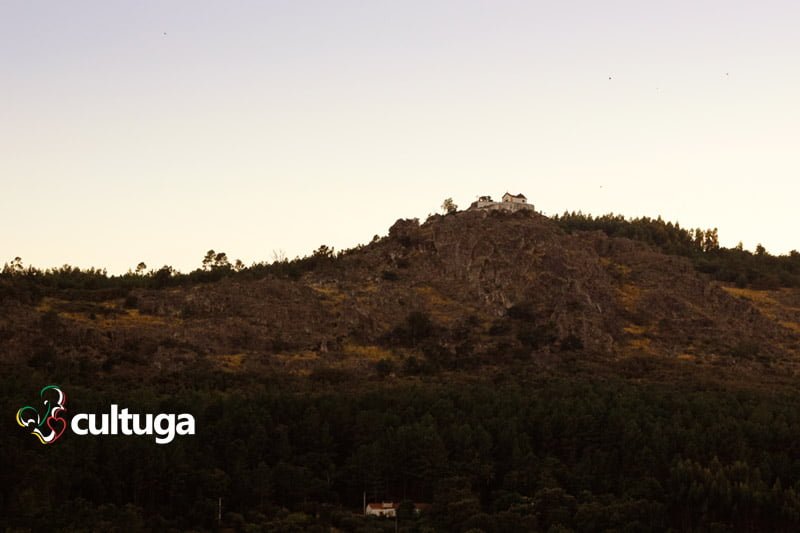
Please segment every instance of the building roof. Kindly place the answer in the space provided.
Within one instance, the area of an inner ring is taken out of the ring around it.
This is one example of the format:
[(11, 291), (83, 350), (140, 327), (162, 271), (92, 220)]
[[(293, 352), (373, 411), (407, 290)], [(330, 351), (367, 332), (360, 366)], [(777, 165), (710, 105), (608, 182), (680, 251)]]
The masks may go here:
[[(367, 510), (383, 510), (396, 509), (400, 506), (400, 502), (381, 502), (377, 503), (367, 503)], [(431, 505), (427, 503), (413, 502), (414, 507), (419, 510), (425, 510), (429, 509)]]
[(393, 502), (382, 502), (380, 503), (367, 503), (367, 509), (378, 510), (394, 509), (400, 505)]
[(506, 196), (506, 195), (514, 198), (527, 199), (522, 193), (520, 193), (516, 195), (507, 192), (503, 195)]

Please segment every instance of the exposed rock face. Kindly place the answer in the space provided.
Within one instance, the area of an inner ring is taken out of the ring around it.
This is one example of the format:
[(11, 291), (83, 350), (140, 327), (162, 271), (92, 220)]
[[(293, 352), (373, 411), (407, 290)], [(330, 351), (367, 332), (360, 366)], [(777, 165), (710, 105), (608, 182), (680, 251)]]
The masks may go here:
[[(577, 337), (586, 349), (603, 352), (624, 351), (631, 340), (636, 348), (651, 353), (726, 353), (743, 343), (759, 342), (770, 352), (771, 340), (788, 333), (744, 301), (733, 297), (697, 273), (686, 258), (661, 254), (646, 245), (626, 239), (610, 239), (600, 231), (567, 235), (545, 217), (529, 211), (516, 213), (476, 210), (445, 216), (437, 216), (420, 226), (410, 221), (397, 221), (388, 238), (348, 261), (365, 261), (368, 266), (358, 276), (401, 263), (400, 280), (389, 284), (390, 290), (422, 285), (434, 289), (438, 296), (460, 306), (463, 313), (472, 312), (488, 318), (505, 317), (512, 306), (526, 305), (534, 323), (554, 325), (558, 339)], [(388, 302), (372, 301), (372, 316), (386, 316)], [(344, 280), (356, 280), (346, 274), (359, 270), (345, 267)]]
[[(200, 360), (222, 356), (232, 366), (244, 356), (266, 363), (321, 354), (330, 358), (354, 353), (363, 355), (365, 346), (382, 357), (423, 352), (490, 362), (510, 350), (518, 357), (536, 357), (564, 352), (613, 357), (637, 354), (668, 357), (735, 358), (756, 346), (759, 356), (776, 362), (789, 359), (799, 334), (699, 275), (685, 258), (664, 255), (639, 242), (609, 238), (601, 232), (566, 234), (546, 217), (529, 210), (517, 212), (475, 210), (432, 218), (421, 225), (417, 219), (396, 221), (386, 237), (350, 251), (295, 280), (271, 278), (252, 280), (241, 276), (189, 287), (136, 291), (137, 309), (124, 309), (121, 298), (110, 298), (91, 312), (74, 312), (75, 300), (55, 295), (38, 302), (4, 302), (0, 309), (0, 347), (8, 360), (27, 360), (38, 357), (43, 345), (53, 350), (48, 357), (80, 357), (108, 372), (134, 368), (135, 374), (177, 371)], [(396, 334), (414, 310), (429, 317), (435, 331), (424, 343), (402, 344)]]

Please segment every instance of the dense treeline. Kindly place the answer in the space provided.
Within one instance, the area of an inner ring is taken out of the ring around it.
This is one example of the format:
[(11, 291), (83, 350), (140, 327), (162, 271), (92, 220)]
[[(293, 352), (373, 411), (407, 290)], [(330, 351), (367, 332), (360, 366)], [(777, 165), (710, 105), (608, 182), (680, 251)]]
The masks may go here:
[(105, 269), (93, 268), (83, 269), (69, 265), (45, 269), (24, 265), (20, 257), (15, 258), (0, 270), (0, 296), (13, 295), (18, 299), (25, 297), (35, 299), (51, 291), (60, 291), (63, 296), (69, 296), (69, 291), (82, 291), (76, 294), (83, 299), (92, 299), (91, 290), (98, 299), (124, 296), (130, 290), (136, 288), (158, 289), (186, 285), (215, 282), (230, 276), (253, 279), (262, 278), (269, 275), (282, 278), (297, 279), (304, 273), (332, 263), (348, 251), (335, 253), (333, 249), (322, 245), (310, 255), (292, 260), (279, 258), (271, 262), (259, 262), (246, 267), (240, 260), (230, 263), (225, 253), (209, 250), (203, 260), (201, 267), (188, 273), (183, 273), (168, 265), (148, 270), (144, 263), (140, 263), (136, 269), (121, 275), (109, 275)]
[[(106, 412), (112, 400), (139, 412), (192, 412), (197, 418), (197, 434), (159, 447), (148, 437), (80, 437), (69, 434), (52, 447), (42, 446), (22, 430), (0, 432), (2, 484), (0, 490), (0, 513), (8, 527), (109, 529), (111, 524), (126, 524), (125, 530), (215, 529), (219, 497), (223, 502), (223, 525), (251, 531), (325, 531), (332, 526), (348, 531), (392, 531), (394, 522), (359, 517), (364, 492), (369, 500), (430, 502), (433, 506), (419, 518), (408, 512), (398, 523), (402, 531), (571, 531), (734, 530), (797, 531), (800, 524), (800, 396), (776, 392), (743, 392), (583, 379), (527, 380), (512, 377), (501, 383), (432, 383), (380, 388), (346, 386), (314, 392), (278, 384), (229, 392), (198, 377), (190, 389), (157, 391), (153, 385), (132, 392), (111, 389), (103, 391), (62, 383), (70, 398), (70, 412)], [(41, 384), (22, 376), (4, 376), (1, 389), (3, 412), (12, 414)]]
[(645, 242), (668, 254), (681, 255), (690, 258), (698, 270), (711, 275), (714, 279), (762, 289), (772, 289), (780, 287), (800, 287), (800, 253), (794, 250), (787, 255), (775, 256), (770, 254), (759, 243), (754, 254), (744, 249), (741, 244), (734, 248), (720, 248), (717, 229), (687, 229), (659, 218), (654, 219), (647, 217), (627, 219), (621, 215), (608, 214), (597, 217), (579, 212), (565, 213), (552, 219), (567, 231), (602, 231), (609, 236), (627, 238)]
[[(565, 213), (551, 219), (568, 232), (600, 230), (610, 236), (627, 238), (648, 243), (666, 253), (685, 256), (692, 260), (696, 268), (718, 280), (756, 288), (800, 287), (800, 253), (794, 250), (785, 256), (771, 255), (759, 244), (755, 253), (742, 249), (741, 245), (734, 248), (720, 247), (716, 228), (707, 230), (682, 228), (680, 224), (647, 217), (628, 219), (621, 215), (608, 214), (597, 217), (579, 212)], [(335, 252), (333, 248), (322, 245), (310, 255), (289, 260), (280, 256), (271, 262), (261, 262), (246, 266), (239, 260), (230, 261), (225, 253), (209, 250), (203, 258), (201, 267), (185, 274), (168, 265), (148, 270), (144, 263), (122, 275), (108, 275), (107, 270), (95, 268), (82, 269), (68, 265), (47, 269), (24, 265), (18, 256), (6, 264), (0, 272), (0, 280), (13, 280), (13, 285), (0, 284), (0, 296), (10, 291), (36, 296), (50, 290), (99, 290), (114, 291), (122, 295), (132, 288), (157, 288), (213, 282), (232, 276), (254, 279), (269, 276), (297, 279), (305, 273), (335, 263), (336, 259), (363, 247)], [(384, 272), (384, 277), (392, 276), (393, 272)]]

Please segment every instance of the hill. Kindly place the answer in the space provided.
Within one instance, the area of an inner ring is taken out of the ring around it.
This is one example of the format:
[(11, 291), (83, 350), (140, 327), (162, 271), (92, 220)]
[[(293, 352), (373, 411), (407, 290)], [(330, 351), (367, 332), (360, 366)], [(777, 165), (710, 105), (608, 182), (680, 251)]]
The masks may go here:
[[(307, 258), (233, 269), (223, 254), (209, 253), (204, 268), (185, 275), (168, 268), (117, 277), (66, 267), (49, 272), (9, 265), (0, 277), (0, 410), (11, 414), (47, 382), (67, 389), (73, 412), (103, 412), (112, 401), (141, 412), (188, 411), (197, 417), (197, 435), (159, 446), (144, 438), (68, 436), (51, 449), (37, 445), (7, 417), (8, 431), (0, 433), (0, 468), (7, 482), (0, 489), (0, 514), (11, 529), (167, 531), (194, 530), (311, 531), (395, 531), (395, 522), (361, 517), (362, 500), (431, 503), (421, 515), (403, 511), (396, 527), (404, 531), (456, 531), (753, 530), (796, 531), (800, 525), (800, 398), (796, 381), (800, 332), (800, 290), (788, 284), (767, 289), (720, 279), (739, 273), (722, 250), (695, 248), (691, 240), (659, 237), (661, 222), (627, 226), (564, 216), (552, 220), (536, 213), (472, 210), (418, 220), (398, 220), (383, 238), (338, 254), (324, 245)], [(790, 282), (795, 258), (775, 259)], [(761, 259), (736, 255), (748, 268)]]
[[(754, 291), (720, 283), (697, 271), (687, 257), (665, 253), (643, 242), (592, 231), (565, 232), (556, 222), (534, 212), (469, 211), (429, 218), (423, 225), (414, 220), (398, 220), (384, 237), (337, 256), (323, 248), (300, 273), (275, 268), (259, 277), (229, 276), (210, 283), (192, 283), (160, 288), (42, 289), (35, 296), (3, 298), (0, 327), (3, 351), (9, 360), (38, 368), (69, 364), (87, 376), (181, 376), (189, 367), (221, 368), (228, 372), (309, 374), (331, 368), (346, 372), (376, 372), (375, 363), (382, 362), (382, 371), (432, 371), (501, 366), (509, 360), (551, 366), (564, 358), (612, 362), (647, 357), (662, 362), (688, 362), (701, 367), (741, 367), (795, 372), (799, 331), (795, 290)], [(19, 280), (13, 277), (1, 281), (8, 287)]]

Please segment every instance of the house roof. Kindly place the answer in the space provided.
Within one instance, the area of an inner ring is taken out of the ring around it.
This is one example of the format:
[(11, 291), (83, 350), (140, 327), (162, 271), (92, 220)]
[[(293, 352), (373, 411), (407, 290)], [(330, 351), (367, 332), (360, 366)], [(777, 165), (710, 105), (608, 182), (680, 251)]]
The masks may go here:
[(503, 195), (505, 196), (507, 196), (505, 195), (516, 198), (527, 199), (522, 193), (520, 193), (516, 195), (507, 192)]
[[(380, 510), (397, 509), (401, 504), (397, 502), (380, 502), (378, 503), (367, 503), (367, 510)], [(413, 502), (414, 507), (419, 510), (425, 510), (429, 509), (431, 505), (427, 503)]]
[(367, 503), (367, 509), (378, 510), (394, 509), (400, 505), (393, 502), (382, 502), (380, 503)]

